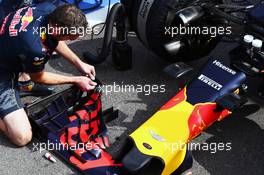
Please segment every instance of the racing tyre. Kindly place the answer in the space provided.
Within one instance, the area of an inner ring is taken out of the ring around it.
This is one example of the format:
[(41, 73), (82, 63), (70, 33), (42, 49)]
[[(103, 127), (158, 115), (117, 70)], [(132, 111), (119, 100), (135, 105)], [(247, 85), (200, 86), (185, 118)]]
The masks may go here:
[[(180, 50), (176, 55), (172, 55), (168, 53), (164, 46), (172, 40), (172, 36), (165, 35), (166, 20), (168, 15), (168, 12), (172, 10), (179, 10), (189, 5), (190, 0), (131, 0), (120, 0), (125, 6), (129, 17), (132, 30), (136, 32), (139, 38), (143, 43), (149, 49), (159, 56), (169, 61), (185, 61), (183, 62), (194, 60), (206, 55), (216, 46), (216, 40), (212, 40), (207, 37), (202, 36), (201, 38), (197, 37), (190, 39), (196, 41), (191, 41), (192, 48), (188, 46)], [(211, 42), (209, 45), (203, 44), (210, 40)], [(187, 43), (191, 42), (190, 41), (188, 39)], [(201, 49), (201, 44), (203, 45)]]

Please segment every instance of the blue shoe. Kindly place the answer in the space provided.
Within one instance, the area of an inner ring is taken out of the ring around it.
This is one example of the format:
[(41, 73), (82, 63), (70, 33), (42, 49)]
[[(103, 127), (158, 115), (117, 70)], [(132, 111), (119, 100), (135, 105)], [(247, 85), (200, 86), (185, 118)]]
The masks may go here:
[(35, 84), (34, 82), (30, 81), (25, 81), (27, 82), (20, 82), (18, 83), (20, 91), (20, 97), (31, 96), (46, 96), (50, 95), (54, 92), (54, 88), (53, 87), (45, 86), (47, 85)]

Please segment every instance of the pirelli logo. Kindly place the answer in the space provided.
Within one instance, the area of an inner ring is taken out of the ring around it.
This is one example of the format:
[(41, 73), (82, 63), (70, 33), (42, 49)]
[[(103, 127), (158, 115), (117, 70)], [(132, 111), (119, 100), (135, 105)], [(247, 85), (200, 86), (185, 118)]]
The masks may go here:
[(221, 90), (223, 86), (222, 85), (218, 83), (206, 76), (202, 74), (198, 77), (199, 80), (211, 87), (218, 91), (220, 91)]

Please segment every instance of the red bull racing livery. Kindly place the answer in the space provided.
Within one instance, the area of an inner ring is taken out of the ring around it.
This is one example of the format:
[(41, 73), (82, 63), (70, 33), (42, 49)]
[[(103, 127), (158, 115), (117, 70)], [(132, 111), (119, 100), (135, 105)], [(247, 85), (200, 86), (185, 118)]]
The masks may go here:
[[(180, 174), (184, 171), (192, 166), (192, 159), (190, 151), (187, 150), (187, 144), (196, 137), (203, 131), (215, 122), (223, 119), (228, 116), (231, 112), (230, 104), (234, 104), (229, 99), (231, 94), (237, 94), (238, 90), (241, 86), (246, 77), (243, 73), (237, 72), (215, 59), (210, 59), (196, 77), (156, 113), (137, 129), (124, 139), (123, 144), (116, 145), (118, 151), (115, 153), (111, 152), (111, 145), (109, 145), (105, 120), (102, 110), (101, 95), (97, 88), (93, 91), (89, 92), (86, 97), (80, 97), (80, 95), (71, 89), (61, 93), (49, 97), (38, 104), (34, 104), (28, 108), (32, 121), (40, 130), (42, 137), (54, 144), (59, 145), (55, 150), (55, 152), (84, 174), (91, 175), (145, 174), (158, 175)], [(171, 146), (176, 144), (179, 145), (177, 148)], [(32, 113), (33, 107), (35, 112)], [(36, 108), (40, 108), (39, 112)]]
[(121, 153), (122, 157), (121, 158), (124, 169), (133, 174), (160, 174), (164, 175), (175, 174), (180, 174), (189, 167), (189, 169), (193, 161), (187, 158), (189, 154), (187, 148), (188, 142), (195, 138), (203, 131), (215, 122), (223, 119), (231, 113), (230, 109), (225, 109), (229, 104), (229, 98), (235, 96), (246, 77), (243, 73), (237, 72), (215, 59), (210, 59), (196, 77), (174, 97), (167, 103), (155, 114), (148, 120), (131, 134), (129, 135), (128, 140), (125, 146), (131, 148), (130, 150), (126, 150), (126, 153)]

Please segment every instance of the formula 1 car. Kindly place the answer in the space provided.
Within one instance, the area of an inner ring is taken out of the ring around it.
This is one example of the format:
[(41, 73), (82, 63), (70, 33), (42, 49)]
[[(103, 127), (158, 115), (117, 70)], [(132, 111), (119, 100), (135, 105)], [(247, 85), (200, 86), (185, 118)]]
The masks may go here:
[[(262, 47), (264, 39), (264, 1), (242, 1), (216, 0), (212, 1), (202, 0), (183, 0), (179, 1), (173, 0), (121, 0), (121, 2), (114, 5), (109, 14), (106, 23), (106, 29), (103, 44), (101, 51), (97, 56), (88, 51), (84, 53), (84, 57), (87, 62), (93, 64), (98, 64), (104, 61), (108, 55), (112, 45), (112, 59), (116, 68), (120, 70), (126, 70), (132, 68), (132, 48), (128, 43), (128, 32), (134, 31), (142, 43), (149, 49), (164, 59), (174, 62), (182, 61), (187, 62), (191, 60), (198, 59), (209, 54), (222, 39), (223, 37), (227, 37), (234, 43), (242, 41), (246, 47), (240, 47), (231, 53), (231, 61), (234, 68), (245, 73), (250, 76), (259, 76), (263, 82), (258, 89), (258, 95), (264, 96), (263, 88), (264, 66), (263, 58), (264, 52)], [(251, 34), (252, 41), (245, 43), (243, 39), (243, 35)], [(117, 29), (115, 41), (112, 41), (113, 27)], [(252, 50), (251, 55), (244, 52)], [(258, 72), (252, 74), (252, 68)], [(258, 41), (253, 42), (254, 36)], [(180, 33), (182, 28), (185, 33)], [(246, 62), (243, 66), (242, 62)]]
[[(261, 23), (264, 12), (262, 2), (258, 0), (246, 1), (216, 0), (211, 1), (205, 0), (121, 0), (121, 3), (117, 3), (112, 7), (107, 19), (103, 44), (101, 51), (97, 56), (88, 51), (83, 54), (88, 63), (97, 64), (102, 63), (108, 55), (112, 44), (112, 59), (118, 69), (127, 69), (131, 68), (132, 48), (128, 45), (127, 40), (128, 32), (135, 32), (142, 43), (150, 50), (164, 59), (174, 62), (182, 61), (185, 62), (197, 59), (209, 54), (221, 40), (222, 37), (241, 32), (243, 33), (245, 28), (257, 31), (263, 34), (263, 23)], [(117, 28), (116, 39), (112, 42), (113, 26)], [(238, 27), (241, 30), (237, 31)]]
[[(186, 149), (187, 143), (199, 135), (204, 130), (211, 126), (214, 122), (219, 121), (230, 115), (232, 111), (238, 109), (246, 102), (245, 98), (238, 95), (239, 90), (246, 77), (244, 73), (237, 72), (215, 59), (210, 59), (196, 77), (147, 121), (132, 133), (128, 137), (121, 150), (118, 155), (117, 160), (121, 160), (123, 166), (129, 173), (136, 174), (161, 174), (165, 175), (172, 174), (180, 174), (191, 166), (191, 160), (188, 160), (189, 155)], [(176, 145), (176, 150), (171, 146)]]
[[(41, 138), (48, 142), (56, 145), (54, 151), (61, 157), (84, 174), (90, 175), (94, 174), (98, 175), (139, 174), (161, 174), (165, 175), (172, 174), (179, 174), (192, 167), (192, 161), (191, 154), (187, 149), (188, 142), (195, 138), (204, 130), (215, 122), (223, 119), (228, 116), (233, 111), (240, 108), (247, 100), (238, 94), (246, 77), (244, 73), (238, 72), (225, 65), (216, 59), (210, 59), (196, 77), (148, 120), (128, 136), (109, 146), (107, 131), (106, 122), (116, 118), (117, 113), (110, 109), (108, 113), (102, 112), (101, 94), (99, 88), (88, 93), (84, 98), (80, 92), (73, 87), (62, 92), (48, 97), (40, 102), (28, 106), (28, 113), (33, 124), (38, 130)], [(178, 144), (182, 146), (172, 150), (170, 149), (172, 144)]]

